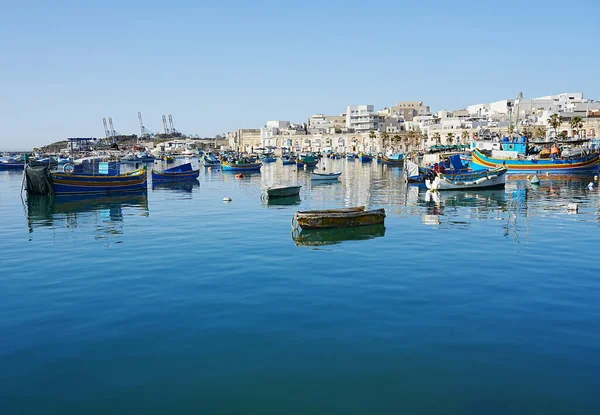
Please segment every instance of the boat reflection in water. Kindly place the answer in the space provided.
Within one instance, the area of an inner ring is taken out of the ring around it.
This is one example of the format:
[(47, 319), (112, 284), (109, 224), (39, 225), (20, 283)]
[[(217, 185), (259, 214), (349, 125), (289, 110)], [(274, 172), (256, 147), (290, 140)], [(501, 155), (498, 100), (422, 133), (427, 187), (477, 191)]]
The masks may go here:
[(122, 234), (123, 210), (130, 210), (139, 215), (148, 216), (148, 207), (147, 192), (145, 191), (114, 195), (97, 194), (91, 195), (28, 195), (27, 200), (27, 222), (30, 234), (35, 228), (46, 227), (54, 227), (60, 221), (64, 221), (64, 228), (76, 228), (90, 225), (101, 234)]
[(200, 182), (196, 179), (194, 180), (190, 180), (177, 182), (175, 181), (171, 182), (167, 181), (161, 182), (152, 182), (152, 191), (168, 191), (182, 193), (192, 193), (193, 189), (200, 186)]
[(339, 244), (345, 241), (351, 241), (366, 240), (385, 236), (385, 225), (381, 224), (376, 225), (372, 225), (356, 227), (327, 229), (303, 230), (299, 232), (292, 232), (292, 237), (296, 246), (306, 246), (310, 247)]
[[(424, 196), (425, 204), (424, 202), (425, 210), (422, 215), (423, 224), (428, 225), (438, 225), (442, 222), (447, 222), (450, 224), (465, 224), (464, 221), (456, 221), (454, 218), (459, 215), (459, 208), (471, 208), (468, 217), (475, 219), (481, 219), (488, 218), (493, 214), (497, 215), (502, 212), (507, 210), (508, 204), (507, 196), (505, 190), (455, 191), (448, 191), (440, 192), (428, 190)], [(441, 217), (449, 218), (445, 221)]]
[(293, 206), (298, 205), (301, 203), (301, 199), (299, 195), (294, 196), (271, 198), (265, 200), (267, 206)]

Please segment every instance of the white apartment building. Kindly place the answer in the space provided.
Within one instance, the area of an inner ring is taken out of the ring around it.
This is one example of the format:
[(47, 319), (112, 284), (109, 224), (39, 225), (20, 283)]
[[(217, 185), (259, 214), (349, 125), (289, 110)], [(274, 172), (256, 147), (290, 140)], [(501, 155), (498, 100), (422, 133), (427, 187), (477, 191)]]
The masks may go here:
[(346, 126), (349, 130), (358, 132), (369, 131), (375, 131), (379, 129), (379, 117), (378, 113), (374, 111), (374, 105), (357, 105), (355, 106), (348, 106), (346, 113)]

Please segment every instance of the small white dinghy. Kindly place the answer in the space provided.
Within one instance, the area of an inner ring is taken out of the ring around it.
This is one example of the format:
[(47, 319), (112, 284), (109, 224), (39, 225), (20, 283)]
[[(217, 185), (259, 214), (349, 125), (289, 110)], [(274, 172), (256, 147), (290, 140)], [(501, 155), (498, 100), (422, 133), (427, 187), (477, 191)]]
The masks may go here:
[(311, 175), (311, 180), (337, 180), (340, 176), (343, 173), (341, 172), (322, 173), (312, 172)]

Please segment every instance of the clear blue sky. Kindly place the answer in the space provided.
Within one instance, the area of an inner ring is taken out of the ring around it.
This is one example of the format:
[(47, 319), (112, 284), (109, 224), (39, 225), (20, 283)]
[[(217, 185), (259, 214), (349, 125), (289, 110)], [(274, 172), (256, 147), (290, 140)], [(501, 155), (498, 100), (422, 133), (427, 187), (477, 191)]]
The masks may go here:
[(600, 99), (598, 39), (600, 24), (600, 2), (592, 0), (574, 2), (534, 1), (473, 2), (397, 1), (221, 1), (217, 2), (177, 1), (55, 1), (9, 2), (3, 5), (0, 29), (0, 148), (25, 148), (75, 136), (103, 136), (102, 118), (111, 116), (119, 133), (138, 133), (137, 113), (141, 110), (146, 126), (157, 133), (161, 128), (161, 114), (172, 114), (178, 131), (209, 136), (241, 128), (259, 128), (268, 120), (304, 121), (313, 113), (338, 114), (351, 104), (374, 104), (378, 109), (402, 100), (423, 100), (436, 110), (514, 97), (520, 89), (527, 98), (554, 93), (580, 91), (592, 99)]

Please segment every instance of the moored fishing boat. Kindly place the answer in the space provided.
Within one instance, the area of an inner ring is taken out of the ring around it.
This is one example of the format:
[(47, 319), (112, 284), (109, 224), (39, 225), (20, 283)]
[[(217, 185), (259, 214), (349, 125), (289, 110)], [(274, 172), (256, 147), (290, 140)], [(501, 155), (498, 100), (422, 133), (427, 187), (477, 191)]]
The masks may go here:
[(25, 169), (27, 185), (27, 191), (31, 194), (107, 194), (136, 191), (142, 190), (147, 188), (147, 172), (145, 168), (122, 174), (117, 170), (110, 170), (107, 163), (101, 163), (100, 169), (101, 173), (95, 174), (82, 174), (73, 172), (69, 173), (65, 172), (50, 172), (47, 166), (41, 167), (35, 167), (29, 166)]
[(311, 155), (307, 155), (303, 156), (301, 155), (296, 159), (296, 163), (298, 167), (302, 167), (306, 166), (309, 167), (313, 167), (317, 165), (319, 161), (319, 159), (318, 158)]
[(378, 159), (382, 164), (387, 165), (399, 167), (402, 167), (404, 163), (404, 158), (402, 153), (396, 153), (398, 154), (393, 154), (389, 156), (389, 157), (384, 154), (381, 155)]
[(282, 164), (285, 165), (294, 165), (296, 164), (296, 160), (294, 158), (287, 156), (289, 157), (286, 157), (282, 158)]
[(346, 155), (346, 159), (348, 160), (352, 160), (356, 159), (356, 154), (352, 153), (347, 153)]
[(181, 165), (160, 171), (152, 170), (152, 181), (172, 181), (193, 180), (197, 179), (199, 175), (199, 169), (193, 169), (192, 163), (186, 163)]
[(220, 167), (221, 165), (221, 161), (216, 157), (212, 154), (205, 154), (203, 157), (203, 165), (206, 167)]
[(25, 167), (25, 163), (24, 159), (21, 159), (9, 158), (4, 160), (0, 160), (0, 170), (19, 170), (17, 169), (23, 170)]
[(480, 166), (480, 168), (493, 168), (503, 165), (507, 168), (508, 173), (532, 173), (536, 174), (548, 172), (549, 173), (558, 173), (562, 174), (569, 173), (584, 173), (597, 172), (599, 168), (599, 157), (597, 153), (591, 153), (577, 157), (572, 158), (526, 159), (513, 159), (490, 157), (485, 155), (476, 148), (472, 154), (472, 165)]
[(368, 154), (360, 153), (358, 157), (360, 162), (362, 163), (371, 162), (373, 158), (372, 156)]
[(312, 172), (311, 175), (311, 180), (336, 180), (341, 176), (342, 172), (338, 172), (322, 173)]
[(484, 189), (504, 188), (507, 170), (504, 166), (493, 169), (479, 170), (454, 173), (437, 173), (437, 175), (433, 180), (427, 179), (425, 181), (426, 187), (430, 190), (449, 190)]
[(265, 194), (268, 198), (287, 197), (296, 196), (300, 193), (301, 186), (273, 186), (265, 189)]
[(362, 226), (380, 224), (384, 223), (385, 217), (385, 209), (365, 210), (364, 206), (358, 207), (336, 209), (304, 211), (296, 212), (292, 220), (292, 227), (296, 230), (299, 226), (303, 229), (317, 229), (338, 228)]
[(260, 171), (262, 165), (260, 162), (256, 163), (249, 162), (243, 161), (221, 161), (221, 167), (223, 171)]

